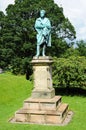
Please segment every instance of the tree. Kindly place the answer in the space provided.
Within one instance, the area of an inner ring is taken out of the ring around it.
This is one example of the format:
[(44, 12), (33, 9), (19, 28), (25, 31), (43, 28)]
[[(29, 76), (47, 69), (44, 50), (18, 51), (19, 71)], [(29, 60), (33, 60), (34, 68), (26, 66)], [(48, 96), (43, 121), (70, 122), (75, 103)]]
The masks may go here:
[(76, 42), (77, 48), (76, 48), (79, 52), (81, 57), (82, 56), (86, 56), (86, 42), (82, 40), (80, 41), (78, 41)]
[(3, 12), (0, 12), (0, 67), (3, 68), (7, 67), (8, 64), (10, 64), (10, 58), (13, 53), (13, 52), (11, 48), (7, 48), (7, 41), (9, 41), (11, 37), (12, 36), (7, 33), (9, 31), (7, 30), (6, 29), (6, 25), (7, 23), (6, 18)]
[[(69, 47), (64, 39), (65, 38), (67, 38), (71, 40), (74, 38), (75, 38), (75, 32), (74, 28), (67, 18), (66, 19), (63, 13), (63, 9), (56, 5), (53, 0), (48, 0), (46, 3), (46, 0), (33, 0), (35, 1), (29, 0), (15, 0), (15, 4), (13, 5), (9, 5), (6, 10), (6, 17), (5, 15), (3, 20), (2, 18), (3, 23), (3, 27), (1, 30), (1, 39), (2, 43), (0, 43), (2, 46), (1, 52), (2, 50), (3, 52), (3, 48), (7, 49), (4, 51), (8, 54), (6, 55), (3, 54), (6, 60), (6, 67), (7, 66), (11, 65), (10, 66), (15, 74), (16, 72), (16, 70), (20, 72), (21, 69), (24, 74), (29, 67), (31, 58), (35, 55), (36, 47), (36, 32), (34, 28), (35, 19), (38, 17), (39, 17), (39, 10), (41, 9), (45, 9), (47, 13), (47, 17), (50, 19), (52, 26), (52, 48), (47, 49), (47, 54), (50, 55), (52, 54), (52, 56), (58, 56), (58, 57), (66, 51)], [(18, 59), (21, 59), (21, 65), (19, 65)], [(16, 65), (13, 64), (16, 62)], [(27, 59), (27, 63), (26, 61), (25, 59)], [(7, 55), (11, 54), (10, 55), (10, 56)], [(8, 59), (9, 62), (7, 62)], [(10, 47), (10, 51), (9, 49)], [(15, 68), (17, 69), (14, 69)]]

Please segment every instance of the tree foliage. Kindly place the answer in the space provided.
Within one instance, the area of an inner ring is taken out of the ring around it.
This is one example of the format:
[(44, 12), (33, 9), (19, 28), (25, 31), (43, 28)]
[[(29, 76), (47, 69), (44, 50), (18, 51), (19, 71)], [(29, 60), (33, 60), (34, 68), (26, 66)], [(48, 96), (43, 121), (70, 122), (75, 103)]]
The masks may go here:
[(71, 40), (75, 38), (75, 32), (74, 28), (68, 19), (66, 18), (65, 17), (63, 13), (63, 9), (56, 5), (53, 0), (48, 0), (46, 3), (46, 0), (15, 0), (15, 4), (13, 5), (11, 4), (7, 7), (6, 11), (6, 15), (4, 15), (1, 11), (0, 14), (0, 62), (0, 67), (4, 68), (5, 67), (10, 67), (14, 73), (25, 73), (28, 68), (30, 69), (30, 62), (31, 58), (35, 55), (36, 51), (36, 32), (34, 28), (34, 24), (37, 17), (39, 17), (39, 10), (41, 9), (45, 9), (47, 13), (47, 17), (50, 19), (52, 26), (52, 48), (47, 49), (47, 55), (58, 56), (58, 57), (66, 51), (69, 47), (69, 46), (64, 39), (65, 38), (67, 38)]
[(79, 50), (80, 56), (86, 56), (86, 41), (81, 40), (76, 42), (77, 48), (78, 52)]

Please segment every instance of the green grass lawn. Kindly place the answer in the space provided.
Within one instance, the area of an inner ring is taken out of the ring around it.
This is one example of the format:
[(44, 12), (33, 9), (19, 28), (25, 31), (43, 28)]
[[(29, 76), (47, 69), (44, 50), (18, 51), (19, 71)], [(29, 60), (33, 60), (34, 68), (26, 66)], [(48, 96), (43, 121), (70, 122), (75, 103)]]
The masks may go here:
[(0, 130), (86, 130), (86, 99), (85, 95), (77, 96), (76, 95), (70, 96), (71, 95), (67, 96), (63, 95), (62, 97), (62, 101), (69, 104), (69, 108), (74, 112), (74, 115), (71, 121), (68, 125), (64, 126), (53, 126), (43, 125), (25, 124), (21, 124), (11, 123), (7, 121), (14, 115), (15, 111), (19, 109), (23, 106), (23, 102), (26, 98), (30, 97), (33, 86), (31, 82), (25, 79), (25, 76), (16, 76), (9, 73), (2, 73), (4, 74), (0, 74)]

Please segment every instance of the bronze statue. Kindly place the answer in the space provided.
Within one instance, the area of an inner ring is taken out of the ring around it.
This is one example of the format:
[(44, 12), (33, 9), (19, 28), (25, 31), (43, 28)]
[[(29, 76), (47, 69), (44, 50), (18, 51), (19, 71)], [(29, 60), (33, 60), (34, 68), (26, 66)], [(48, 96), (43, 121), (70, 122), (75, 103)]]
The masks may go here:
[(40, 17), (36, 19), (35, 26), (35, 28), (37, 32), (37, 49), (36, 56), (38, 57), (40, 54), (40, 48), (42, 45), (42, 56), (45, 56), (45, 52), (46, 46), (51, 46), (51, 25), (50, 20), (46, 17), (45, 16), (45, 12), (46, 14), (45, 10), (40, 10)]

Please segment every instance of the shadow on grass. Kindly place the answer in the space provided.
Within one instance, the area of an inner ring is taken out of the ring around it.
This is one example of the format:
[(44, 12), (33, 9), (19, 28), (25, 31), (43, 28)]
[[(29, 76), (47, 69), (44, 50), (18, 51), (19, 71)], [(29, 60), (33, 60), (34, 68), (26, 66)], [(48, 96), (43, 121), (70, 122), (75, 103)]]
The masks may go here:
[(68, 88), (55, 88), (55, 95), (61, 95), (74, 96), (81, 96), (85, 97), (86, 95), (86, 89), (79, 88), (75, 88), (74, 87), (70, 88), (66, 89)]

